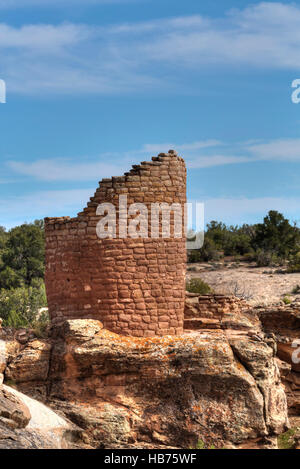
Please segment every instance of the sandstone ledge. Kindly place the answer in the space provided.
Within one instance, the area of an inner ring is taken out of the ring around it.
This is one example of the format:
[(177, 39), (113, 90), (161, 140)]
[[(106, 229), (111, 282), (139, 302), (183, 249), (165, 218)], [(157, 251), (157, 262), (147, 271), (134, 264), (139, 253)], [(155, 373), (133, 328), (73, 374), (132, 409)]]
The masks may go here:
[[(207, 310), (203, 314), (198, 298), (190, 296), (187, 300), (186, 321), (197, 319), (203, 329), (185, 331), (184, 335), (143, 338), (122, 336), (104, 329), (102, 323), (93, 319), (68, 320), (53, 326), (51, 339), (40, 340), (32, 339), (26, 344), (20, 345), (9, 335), (2, 334), (2, 360), (0, 370), (5, 376), (6, 382), (14, 382), (19, 391), (45, 403), (74, 424), (78, 430), (79, 446), (98, 448), (192, 448), (200, 438), (208, 445), (212, 444), (219, 448), (276, 448), (276, 435), (281, 434), (288, 426), (286, 398), (278, 369), (279, 360), (275, 358), (276, 344), (272, 335), (265, 336), (261, 329), (256, 313), (243, 304), (239, 310), (236, 300), (218, 298), (208, 302)], [(223, 309), (222, 300), (226, 303)]]
[(135, 338), (120, 336), (103, 329), (100, 322), (89, 320), (70, 320), (55, 328), (49, 375), (47, 400), (56, 409), (61, 411), (84, 431), (85, 442), (97, 448), (139, 448), (152, 447), (187, 448), (194, 447), (199, 439), (219, 447), (241, 447), (246, 446), (267, 447), (275, 436), (283, 432), (288, 426), (286, 398), (274, 356), (274, 349), (265, 342), (249, 337), (245, 332), (215, 330), (191, 332), (178, 337), (171, 336), (148, 338)]

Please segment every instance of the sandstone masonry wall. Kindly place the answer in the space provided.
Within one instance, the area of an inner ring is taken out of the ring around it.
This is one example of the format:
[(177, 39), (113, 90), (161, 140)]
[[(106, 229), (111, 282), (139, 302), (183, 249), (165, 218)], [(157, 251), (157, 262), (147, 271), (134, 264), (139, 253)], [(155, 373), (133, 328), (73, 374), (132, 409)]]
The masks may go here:
[[(185, 316), (187, 318), (199, 317), (210, 318), (218, 319), (223, 317), (226, 313), (239, 313), (243, 309), (248, 307), (246, 301), (237, 297), (229, 295), (216, 294), (212, 294), (200, 295), (191, 293), (187, 293), (187, 302)], [(192, 309), (196, 307), (195, 311)], [(191, 307), (189, 310), (189, 305)]]
[(101, 217), (96, 215), (96, 209), (100, 203), (109, 202), (118, 207), (119, 195), (127, 195), (127, 204), (142, 203), (147, 206), (149, 213), (149, 234), (150, 232), (150, 213), (151, 203), (179, 203), (182, 207), (186, 201), (186, 170), (184, 160), (173, 151), (166, 154), (162, 154), (138, 165), (134, 165), (132, 170), (120, 177), (114, 177), (100, 181), (98, 188), (85, 209), (75, 218), (45, 218), (46, 248), (46, 285), (49, 309), (52, 322), (59, 322), (65, 319), (88, 318), (101, 320), (105, 328), (120, 334), (145, 337), (170, 334), (176, 335), (183, 333), (186, 259), (185, 237), (175, 238), (171, 234), (171, 238), (99, 239), (96, 233), (96, 227)]
[[(188, 330), (207, 329), (217, 329), (230, 327), (235, 328), (235, 327), (232, 323), (232, 318), (238, 318), (245, 310), (249, 310), (249, 307), (245, 301), (234, 296), (217, 294), (200, 295), (186, 292), (186, 297), (184, 317), (184, 329)], [(245, 322), (241, 325), (239, 322), (239, 327), (249, 327)]]

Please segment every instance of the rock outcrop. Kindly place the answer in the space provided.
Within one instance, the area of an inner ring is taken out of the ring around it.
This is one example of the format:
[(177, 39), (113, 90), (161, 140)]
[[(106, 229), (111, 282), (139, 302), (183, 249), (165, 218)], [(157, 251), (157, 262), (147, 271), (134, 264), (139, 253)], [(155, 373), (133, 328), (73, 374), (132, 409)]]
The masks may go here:
[(52, 410), (41, 403), (23, 394), (12, 388), (5, 386), (0, 386), (0, 449), (51, 449), (74, 448), (78, 447), (76, 441), (79, 439), (80, 431), (75, 425), (63, 417), (58, 415)]
[(296, 304), (275, 306), (268, 308), (256, 308), (264, 329), (268, 333), (273, 335), (277, 343), (278, 355), (282, 379), (285, 386), (290, 416), (300, 417), (300, 304)]
[[(195, 447), (199, 439), (220, 448), (276, 447), (276, 436), (284, 431), (288, 426), (286, 397), (281, 383), (272, 345), (245, 330), (230, 329), (189, 331), (179, 337), (172, 336), (149, 338), (136, 338), (121, 336), (103, 329), (101, 322), (94, 320), (68, 320), (63, 325), (53, 327), (51, 342), (34, 340), (25, 345), (7, 365), (4, 375), (21, 389), (43, 401), (76, 426), (81, 443), (96, 448), (186, 448)], [(256, 330), (256, 318), (252, 323), (252, 330)]]
[(16, 396), (5, 387), (1, 387), (0, 392), (0, 425), (4, 425), (12, 429), (21, 428), (25, 428), (28, 424), (31, 418), (30, 412), (27, 406)]
[[(14, 437), (12, 447), (80, 447), (103, 448), (194, 448), (199, 440), (219, 448), (277, 448), (277, 436), (289, 428), (286, 396), (280, 376), (280, 371), (286, 387), (292, 368), (278, 359), (275, 334), (263, 332), (257, 314), (244, 303), (233, 299), (217, 297), (211, 299), (189, 295), (186, 302), (187, 328), (191, 319), (216, 321), (185, 330), (184, 335), (146, 338), (126, 337), (106, 330), (100, 321), (89, 319), (67, 320), (61, 324), (53, 324), (50, 339), (30, 339), (26, 345), (16, 340), (17, 336), (2, 331), (0, 342), (0, 370), (8, 384), (13, 384), (20, 391), (45, 404), (54, 411), (50, 419), (52, 439), (44, 441), (43, 425), (47, 422), (41, 419), (32, 427), (36, 414), (33, 409), (38, 401), (20, 399), (32, 415), (25, 428), (6, 428), (6, 438)], [(0, 446), (6, 446), (1, 425)], [(0, 413), (5, 407), (0, 398)], [(207, 310), (203, 310), (203, 301), (207, 302)], [(19, 400), (20, 395), (13, 394)], [(44, 415), (40, 408), (39, 415)]]
[[(36, 396), (40, 400), (46, 400), (46, 385), (50, 360), (51, 343), (47, 341), (41, 341), (34, 339), (23, 345), (19, 341), (20, 336), (18, 331), (0, 328), (0, 449), (49, 449), (76, 448), (78, 439), (81, 443), (80, 447), (84, 446), (80, 438), (80, 429), (61, 415), (57, 415), (54, 411), (31, 397)], [(28, 395), (23, 394), (15, 389), (16, 387), (24, 389)], [(7, 383), (15, 387), (3, 385), (4, 373)]]
[(76, 320), (65, 322), (64, 326), (55, 330), (56, 338), (52, 354), (50, 402), (77, 424), (84, 427), (87, 440), (95, 447), (155, 447), (159, 445), (178, 448), (194, 447), (199, 439), (218, 447), (231, 446), (236, 447), (250, 441), (268, 441), (288, 427), (286, 400), (272, 348), (264, 342), (259, 342), (242, 332), (204, 331), (187, 333), (180, 337), (171, 337), (144, 339), (123, 337), (105, 330), (99, 321)]

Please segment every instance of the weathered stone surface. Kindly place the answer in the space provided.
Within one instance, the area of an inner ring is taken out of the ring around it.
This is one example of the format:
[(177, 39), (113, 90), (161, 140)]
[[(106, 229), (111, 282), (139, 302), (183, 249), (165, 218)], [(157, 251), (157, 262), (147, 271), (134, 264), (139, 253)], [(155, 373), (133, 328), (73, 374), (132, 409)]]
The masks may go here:
[(77, 442), (79, 442), (81, 447), (85, 447), (81, 439), (81, 431), (75, 425), (58, 415), (44, 405), (13, 389), (3, 385), (0, 389), (0, 449), (57, 449), (77, 447)]
[(268, 332), (274, 333), (277, 337), (278, 341), (287, 342), (291, 342), (295, 339), (300, 339), (300, 310), (299, 305), (289, 305), (281, 306), (283, 305), (277, 306), (266, 308), (257, 308), (256, 310), (262, 323), (264, 330)]
[(256, 308), (265, 331), (273, 336), (277, 343), (277, 354), (280, 360), (280, 367), (281, 377), (284, 384), (288, 402), (289, 412), (290, 416), (300, 416), (300, 366), (299, 362), (300, 354), (300, 310), (298, 304), (293, 305), (280, 305), (267, 308)]
[(221, 447), (228, 444), (238, 446), (251, 440), (260, 440), (285, 430), (287, 423), (287, 406), (272, 348), (263, 342), (256, 348), (256, 342), (243, 334), (228, 339), (223, 331), (197, 332), (177, 337), (143, 339), (122, 337), (100, 328), (92, 339), (86, 320), (83, 327), (81, 320), (66, 321), (60, 332), (60, 338), (54, 344), (50, 374), (52, 386), (49, 398), (53, 405), (84, 429), (86, 439), (95, 447), (156, 447), (160, 445), (167, 447), (188, 448), (196, 444), (199, 438)]
[(14, 359), (10, 359), (5, 371), (5, 377), (6, 381), (11, 382), (15, 385), (17, 385), (19, 390), (37, 399), (44, 401), (46, 400), (47, 384), (47, 380), (49, 369), (50, 361), (51, 343), (47, 342), (47, 340), (40, 340), (36, 339), (30, 341), (26, 346), (17, 350)]
[(16, 383), (20, 383), (24, 382), (33, 381), (37, 382), (46, 380), (48, 375), (50, 356), (51, 344), (45, 340), (37, 340), (30, 341), (28, 345), (20, 351), (15, 358), (8, 366), (5, 373), (6, 379), (12, 380)]
[(265, 409), (265, 420), (268, 428), (273, 432), (279, 434), (283, 432), (286, 427), (287, 421), (286, 415), (287, 413), (287, 402), (283, 386), (281, 382), (280, 371), (274, 358), (276, 352), (275, 343), (273, 349), (263, 341), (259, 341), (249, 338), (229, 337), (229, 341), (235, 354), (241, 362), (254, 378), (257, 385), (263, 396)]
[(7, 388), (1, 387), (0, 390), (0, 423), (1, 423), (13, 429), (16, 428), (25, 428), (31, 419), (31, 415), (27, 406), (23, 403), (13, 393), (9, 392)]
[[(255, 315), (247, 311), (225, 312), (223, 319), (230, 315), (231, 327), (220, 324), (224, 329), (188, 331), (181, 336), (142, 338), (121, 336), (106, 330), (99, 321), (86, 319), (66, 321), (52, 326), (52, 339), (47, 341), (31, 341), (17, 352), (15, 358), (10, 357), (4, 372), (8, 379), (14, 379), (20, 389), (44, 402), (75, 424), (77, 439), (73, 446), (100, 448), (187, 448), (194, 447), (200, 438), (208, 445), (213, 444), (217, 447), (248, 448), (276, 448), (276, 436), (288, 428), (286, 396), (280, 380), (279, 365), (287, 387), (288, 379), (293, 379), (290, 368), (276, 358), (276, 343), (272, 334), (265, 336)], [(42, 440), (34, 434), (32, 445), (40, 444)], [(27, 365), (32, 367), (30, 375), (25, 372)], [(237, 327), (245, 321), (250, 327)], [(20, 444), (25, 435), (19, 435)], [(295, 386), (295, 382), (289, 382), (289, 386)], [(63, 438), (56, 444), (62, 445)], [(290, 404), (292, 394), (288, 395)], [(195, 297), (189, 297), (195, 302)]]
[(11, 337), (7, 337), (2, 330), (2, 334), (0, 334), (0, 374), (3, 373), (7, 366), (7, 364), (10, 360), (15, 358), (17, 354), (20, 349), (20, 344), (12, 338)]
[[(293, 343), (278, 343), (278, 351), (277, 353), (279, 358), (289, 364), (290, 364), (293, 371), (300, 373), (300, 336), (299, 338), (299, 343), (298, 347), (293, 347)], [(298, 353), (295, 349), (299, 349)]]
[(233, 296), (228, 296), (212, 294), (201, 295), (186, 293), (184, 317), (184, 329), (189, 330), (212, 329), (233, 329), (242, 331), (261, 330), (261, 326), (257, 314), (245, 301)]

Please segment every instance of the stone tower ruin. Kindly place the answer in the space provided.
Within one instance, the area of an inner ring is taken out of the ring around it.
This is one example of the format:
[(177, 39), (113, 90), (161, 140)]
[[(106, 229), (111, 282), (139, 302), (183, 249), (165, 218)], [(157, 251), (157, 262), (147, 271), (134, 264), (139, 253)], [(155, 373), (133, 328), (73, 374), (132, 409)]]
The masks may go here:
[[(102, 217), (97, 214), (97, 206), (106, 202), (118, 206), (119, 196), (126, 195), (128, 204), (143, 203), (149, 211), (150, 222), (151, 204), (156, 203), (181, 204), (183, 214), (186, 200), (186, 167), (183, 159), (170, 149), (169, 153), (159, 155), (138, 165), (134, 165), (129, 172), (120, 177), (114, 177), (100, 181), (99, 186), (85, 209), (75, 217), (45, 218), (46, 251), (46, 286), (50, 316), (53, 323), (68, 319), (88, 318), (100, 320), (106, 329), (119, 334), (141, 337), (159, 336), (168, 334), (177, 335), (183, 333), (185, 287), (186, 259), (185, 235), (179, 237), (155, 238), (148, 237), (99, 239), (96, 231), (97, 225)], [(120, 213), (117, 209), (117, 228)]]

